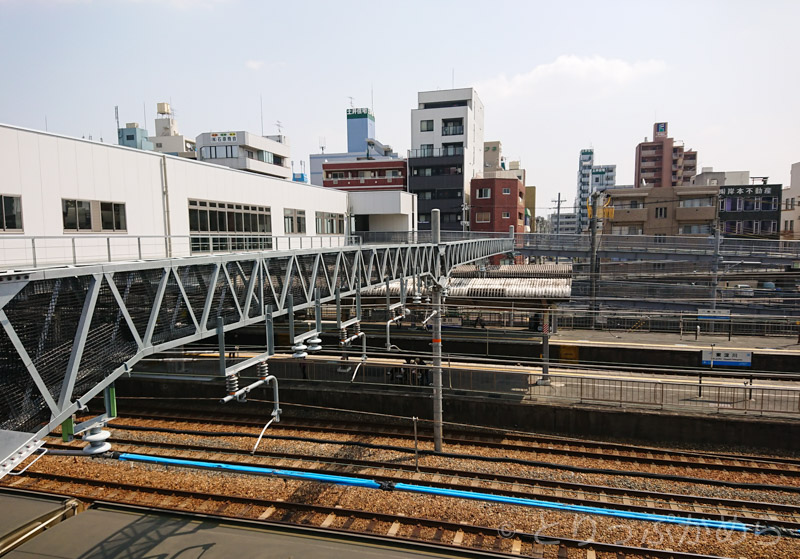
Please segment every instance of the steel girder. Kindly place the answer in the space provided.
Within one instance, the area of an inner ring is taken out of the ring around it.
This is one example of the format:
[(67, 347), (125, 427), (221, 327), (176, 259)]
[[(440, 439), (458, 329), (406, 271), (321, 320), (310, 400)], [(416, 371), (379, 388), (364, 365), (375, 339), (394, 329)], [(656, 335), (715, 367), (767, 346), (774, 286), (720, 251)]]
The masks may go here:
[(53, 430), (145, 356), (216, 335), (217, 316), (222, 318), (225, 332), (265, 320), (268, 305), (276, 317), (286, 313), (287, 295), (292, 294), (295, 311), (312, 306), (315, 288), (320, 290), (322, 303), (335, 300), (336, 287), (346, 296), (380, 283), (416, 276), (446, 277), (452, 267), (513, 250), (512, 239), (481, 239), (439, 244), (370, 245), (285, 252), (274, 251), (46, 269), (20, 273), (0, 273), (0, 478), (10, 455), (20, 452), (21, 440), (35, 441)]

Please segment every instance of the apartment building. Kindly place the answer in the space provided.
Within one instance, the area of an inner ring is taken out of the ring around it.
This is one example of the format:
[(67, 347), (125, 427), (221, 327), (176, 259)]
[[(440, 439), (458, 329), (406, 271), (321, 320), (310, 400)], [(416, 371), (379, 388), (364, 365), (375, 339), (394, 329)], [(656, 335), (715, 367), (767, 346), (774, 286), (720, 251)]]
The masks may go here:
[(323, 186), (330, 188), (353, 191), (370, 190), (396, 190), (405, 191), (407, 187), (407, 173), (406, 160), (394, 158), (374, 160), (370, 158), (361, 158), (356, 160), (329, 162), (323, 163)]
[(525, 223), (525, 186), (518, 178), (476, 178), (471, 181), (471, 190), (470, 227), (472, 231), (495, 232), (509, 232), (509, 227), (514, 226), (515, 232), (523, 232)]
[(418, 92), (418, 108), (411, 110), (411, 146), (408, 159), (408, 183), (409, 191), (419, 196), (419, 229), (429, 229), (431, 209), (440, 209), (441, 225), (443, 230), (461, 230), (467, 227), (463, 221), (470, 219), (465, 215), (469, 202), (470, 180), (482, 176), (484, 159), (484, 105), (473, 88)]
[(580, 233), (577, 228), (577, 214), (574, 212), (562, 212), (550, 214), (548, 218), (547, 231), (553, 234), (559, 234), (572, 235)]
[(575, 212), (577, 216), (577, 228), (579, 232), (588, 230), (589, 223), (588, 208), (588, 203), (593, 192), (602, 191), (608, 188), (613, 188), (616, 184), (616, 165), (594, 165), (594, 149), (584, 149), (580, 151), (577, 179), (577, 190), (575, 200)]
[(637, 145), (636, 152), (634, 185), (636, 188), (650, 186), (657, 188), (672, 186), (681, 186), (690, 185), (697, 171), (697, 151), (685, 149), (683, 142), (674, 140), (668, 136), (668, 122), (660, 122), (653, 125), (653, 139), (649, 141), (645, 137), (645, 141)]
[(244, 131), (203, 132), (196, 138), (197, 154), (198, 160), (225, 166), (235, 169), (264, 175), (282, 179), (292, 179), (292, 172), (290, 166), (290, 149), (287, 138), (283, 135), (261, 136)]

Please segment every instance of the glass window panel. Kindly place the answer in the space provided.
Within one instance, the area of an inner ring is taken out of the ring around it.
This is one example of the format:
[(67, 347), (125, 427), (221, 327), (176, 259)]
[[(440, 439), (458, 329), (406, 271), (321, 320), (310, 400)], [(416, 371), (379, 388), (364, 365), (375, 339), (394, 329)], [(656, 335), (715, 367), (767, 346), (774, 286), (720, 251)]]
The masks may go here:
[(77, 201), (77, 215), (78, 229), (88, 231), (92, 230), (91, 213), (91, 203), (88, 201), (79, 201)]
[(114, 218), (115, 230), (121, 230), (123, 231), (127, 229), (126, 216), (125, 208), (125, 204), (114, 204)]
[(242, 232), (243, 230), (243, 214), (240, 212), (236, 212), (235, 215), (235, 220), (236, 232)]
[[(236, 230), (235, 217), (235, 212), (231, 211), (227, 211), (227, 231), (230, 232), (235, 232)], [(229, 207), (231, 207), (230, 204)]]
[(0, 222), (0, 228), (4, 227), (7, 230), (22, 230), (21, 197), (15, 196), (2, 196), (3, 206), (2, 224)]
[(218, 212), (215, 210), (209, 210), (209, 223), (211, 231), (218, 231)]
[(101, 202), (101, 226), (102, 230), (114, 230), (113, 215), (113, 204), (109, 202)]
[(199, 232), (199, 211), (195, 208), (189, 208), (189, 224), (191, 232)]
[(218, 229), (221, 233), (227, 231), (227, 218), (225, 210), (220, 210), (217, 212), (218, 220)]
[(199, 230), (203, 232), (209, 231), (208, 214), (206, 210), (201, 210), (199, 213)]

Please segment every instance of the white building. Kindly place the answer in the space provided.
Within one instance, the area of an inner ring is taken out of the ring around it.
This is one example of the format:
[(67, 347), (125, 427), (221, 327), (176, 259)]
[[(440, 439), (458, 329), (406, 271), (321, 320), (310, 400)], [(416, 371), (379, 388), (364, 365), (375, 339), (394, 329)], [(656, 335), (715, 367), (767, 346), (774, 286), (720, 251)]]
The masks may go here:
[(200, 134), (196, 139), (198, 160), (225, 166), (235, 169), (252, 172), (283, 179), (292, 179), (292, 172), (290, 166), (290, 149), (287, 138), (283, 135), (267, 136), (263, 137), (244, 131), (226, 131), (222, 132), (208, 132)]
[(750, 183), (750, 175), (749, 171), (714, 171), (712, 167), (703, 167), (700, 174), (698, 174), (691, 179), (691, 184), (697, 186), (714, 186), (737, 185), (745, 185)]
[(411, 145), (408, 162), (410, 192), (419, 194), (420, 200), (418, 219), (421, 227), (430, 228), (431, 209), (440, 209), (443, 230), (463, 230), (464, 212), (468, 209), (470, 185), (472, 178), (482, 178), (484, 159), (484, 105), (473, 88), (418, 92), (418, 108), (411, 110)]
[(172, 109), (169, 103), (162, 102), (157, 104), (158, 118), (155, 119), (155, 135), (148, 138), (148, 140), (153, 143), (155, 152), (194, 159), (196, 155), (196, 149), (195, 140), (184, 136), (179, 133)]
[(781, 238), (786, 239), (795, 240), (800, 239), (800, 162), (791, 165), (791, 176), (789, 188), (783, 190), (782, 197), (783, 201), (783, 205), (781, 209)]
[(581, 233), (578, 227), (578, 218), (577, 214), (573, 212), (569, 213), (565, 212), (550, 214), (548, 218), (549, 223), (548, 226), (549, 232), (553, 234), (567, 234), (572, 235)]
[(577, 233), (587, 230), (589, 225), (588, 202), (592, 193), (614, 187), (616, 183), (616, 165), (595, 165), (593, 149), (583, 149), (580, 154), (577, 181), (577, 189), (575, 201), (575, 211), (577, 215)]
[(168, 155), (41, 132), (0, 124), (0, 198), (6, 210), (0, 231), (0, 261), (5, 269), (20, 265), (109, 260), (186, 256), (213, 251), (281, 249), (344, 244), (353, 208), (369, 212), (377, 227), (403, 231), (415, 229), (411, 210), (415, 197), (400, 191), (391, 199), (368, 192), (351, 193), (303, 184)]

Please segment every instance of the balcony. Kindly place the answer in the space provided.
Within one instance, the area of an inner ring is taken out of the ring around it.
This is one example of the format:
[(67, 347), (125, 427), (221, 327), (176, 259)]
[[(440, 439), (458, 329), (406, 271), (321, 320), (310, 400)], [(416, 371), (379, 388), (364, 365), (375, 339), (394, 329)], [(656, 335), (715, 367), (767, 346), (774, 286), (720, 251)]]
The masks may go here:
[(408, 157), (411, 158), (436, 157), (445, 157), (460, 156), (464, 154), (464, 147), (448, 147), (446, 148), (411, 149), (408, 152)]
[(659, 164), (659, 162), (655, 161), (646, 161), (641, 163), (641, 167), (644, 168), (652, 168)]
[(675, 208), (675, 217), (676, 221), (690, 221), (694, 223), (704, 222), (713, 222), (716, 216), (716, 208), (713, 206), (701, 206), (697, 207), (679, 207)]
[(656, 177), (656, 173), (652, 172), (642, 172), (641, 175), (642, 178), (654, 178)]
[(626, 209), (616, 208), (615, 207), (613, 221), (614, 224), (643, 223), (647, 220), (647, 208)]
[(463, 135), (464, 131), (463, 125), (453, 125), (451, 126), (443, 126), (442, 131), (442, 136)]
[(642, 157), (654, 157), (660, 154), (657, 150), (644, 150), (640, 153)]

